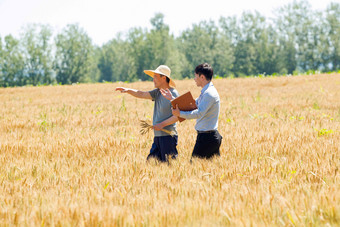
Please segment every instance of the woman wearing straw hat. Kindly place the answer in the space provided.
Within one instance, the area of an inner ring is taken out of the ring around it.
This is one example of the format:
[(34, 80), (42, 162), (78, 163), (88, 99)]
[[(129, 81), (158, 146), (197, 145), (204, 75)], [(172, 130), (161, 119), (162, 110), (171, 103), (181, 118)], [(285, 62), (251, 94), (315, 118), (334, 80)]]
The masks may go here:
[[(127, 93), (133, 96), (138, 98), (149, 99), (155, 101), (153, 117), (154, 141), (151, 148), (150, 153), (147, 158), (148, 161), (151, 158), (155, 158), (163, 162), (167, 161), (168, 157), (166, 156), (171, 156), (172, 158), (176, 158), (178, 154), (176, 146), (178, 141), (176, 126), (177, 117), (172, 115), (171, 102), (162, 96), (160, 89), (165, 89), (170, 92), (172, 97), (178, 97), (179, 94), (175, 88), (175, 84), (170, 75), (171, 71), (169, 67), (164, 65), (160, 65), (156, 70), (144, 70), (144, 74), (145, 73), (153, 78), (154, 85), (156, 89), (149, 91), (141, 91), (133, 89), (121, 87), (117, 87), (115, 91), (119, 91), (123, 93)], [(163, 131), (161, 131), (163, 128), (171, 132), (175, 132), (175, 135), (170, 135)]]

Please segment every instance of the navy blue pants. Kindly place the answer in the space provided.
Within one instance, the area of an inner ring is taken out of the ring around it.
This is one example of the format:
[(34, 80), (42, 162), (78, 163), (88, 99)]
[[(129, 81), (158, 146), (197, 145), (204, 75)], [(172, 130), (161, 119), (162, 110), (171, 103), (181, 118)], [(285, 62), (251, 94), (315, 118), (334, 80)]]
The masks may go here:
[(217, 130), (213, 130), (215, 131), (211, 131), (202, 133), (198, 133), (195, 146), (192, 155), (192, 157), (204, 158), (208, 159), (211, 158), (216, 155), (216, 156), (220, 156), (220, 148), (222, 141), (222, 137)]
[(168, 161), (169, 156), (170, 157), (175, 160), (178, 154), (176, 146), (177, 146), (178, 140), (178, 136), (162, 136), (160, 137), (154, 137), (154, 141), (150, 150), (150, 154), (148, 155), (147, 160), (151, 158), (156, 158), (160, 161), (164, 162)]

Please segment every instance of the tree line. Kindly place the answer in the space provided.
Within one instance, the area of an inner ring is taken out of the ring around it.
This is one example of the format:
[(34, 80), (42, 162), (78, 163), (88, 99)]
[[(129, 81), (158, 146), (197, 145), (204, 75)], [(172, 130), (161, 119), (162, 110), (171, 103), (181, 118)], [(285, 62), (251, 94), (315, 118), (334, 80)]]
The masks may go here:
[(132, 28), (125, 34), (119, 34), (114, 38), (101, 46), (96, 46), (83, 28), (76, 24), (67, 25), (63, 30), (52, 39), (53, 35), (52, 29), (49, 25), (31, 24), (24, 28), (19, 38), (8, 35), (3, 38), (0, 35), (0, 87), (51, 84), (69, 84), (82, 82), (124, 81), (151, 80), (142, 70), (155, 68), (161, 64), (167, 64), (172, 70), (172, 76), (176, 79), (192, 77), (195, 66), (203, 62), (208, 62), (213, 66), (215, 76), (226, 77), (240, 77), (250, 75), (280, 75), (293, 74), (297, 72), (320, 71), (324, 72), (340, 70), (340, 3), (330, 3), (324, 11), (314, 11), (308, 1), (303, 0), (283, 6), (276, 10), (275, 17), (269, 19), (256, 12), (245, 12), (239, 17), (221, 17), (218, 22), (212, 21), (202, 21), (198, 24), (194, 24), (176, 37), (171, 33), (168, 25), (164, 23), (164, 15), (158, 12), (150, 21), (152, 26), (150, 30), (138, 27)]

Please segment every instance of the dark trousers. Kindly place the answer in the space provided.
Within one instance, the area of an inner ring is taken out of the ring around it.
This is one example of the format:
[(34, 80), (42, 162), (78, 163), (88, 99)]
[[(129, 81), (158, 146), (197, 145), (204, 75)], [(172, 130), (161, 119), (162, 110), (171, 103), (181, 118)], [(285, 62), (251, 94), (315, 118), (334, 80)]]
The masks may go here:
[(175, 160), (178, 154), (176, 146), (177, 146), (178, 140), (178, 136), (162, 136), (160, 137), (154, 137), (154, 141), (150, 150), (150, 154), (148, 155), (147, 160), (151, 158), (156, 158), (160, 161), (164, 162), (168, 161), (169, 156)]
[(220, 156), (220, 148), (222, 140), (222, 137), (217, 130), (213, 130), (213, 131), (198, 133), (195, 146), (192, 155), (192, 157), (204, 158), (208, 159), (211, 158), (216, 155)]

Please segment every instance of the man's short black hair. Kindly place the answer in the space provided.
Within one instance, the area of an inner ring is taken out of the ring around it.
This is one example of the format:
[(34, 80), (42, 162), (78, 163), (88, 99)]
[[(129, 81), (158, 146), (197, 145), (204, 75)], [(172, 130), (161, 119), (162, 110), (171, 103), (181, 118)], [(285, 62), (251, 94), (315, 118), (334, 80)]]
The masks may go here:
[(203, 74), (208, 81), (210, 81), (212, 79), (213, 73), (213, 69), (208, 63), (204, 63), (199, 65), (195, 68), (195, 73), (199, 75)]

